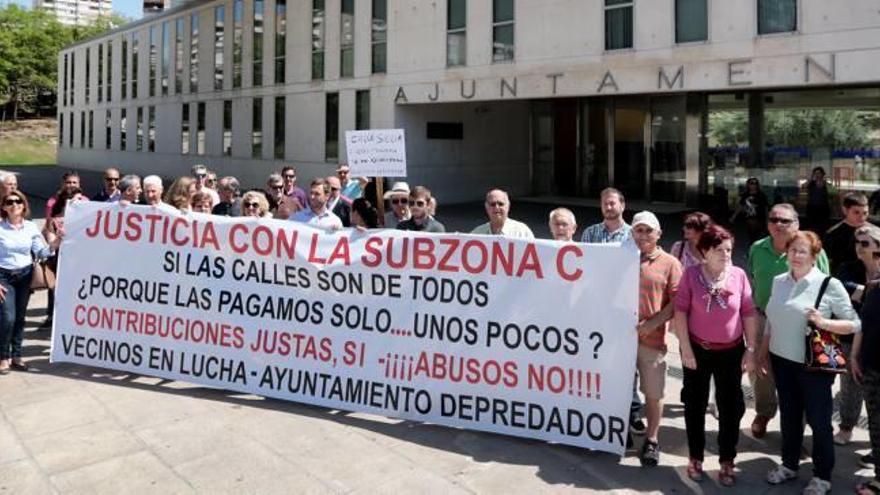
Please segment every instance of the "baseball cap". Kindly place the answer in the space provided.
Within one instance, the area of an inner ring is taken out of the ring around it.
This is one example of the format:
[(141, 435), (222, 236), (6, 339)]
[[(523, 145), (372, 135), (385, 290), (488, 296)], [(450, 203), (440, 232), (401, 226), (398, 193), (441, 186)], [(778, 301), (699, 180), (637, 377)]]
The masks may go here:
[(640, 224), (645, 225), (655, 230), (660, 231), (661, 229), (660, 223), (656, 215), (649, 211), (641, 211), (634, 216), (631, 224), (633, 228)]

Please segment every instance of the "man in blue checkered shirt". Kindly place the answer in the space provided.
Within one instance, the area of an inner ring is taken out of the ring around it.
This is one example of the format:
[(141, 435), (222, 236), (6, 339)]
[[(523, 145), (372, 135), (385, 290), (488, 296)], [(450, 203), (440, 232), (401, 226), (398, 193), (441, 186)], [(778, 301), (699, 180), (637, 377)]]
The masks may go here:
[(631, 238), (631, 227), (623, 220), (623, 213), (625, 209), (625, 199), (623, 194), (618, 190), (614, 188), (606, 188), (601, 193), (601, 208), (604, 221), (591, 226), (585, 229), (582, 237), (582, 241), (588, 243), (606, 243), (623, 242)]

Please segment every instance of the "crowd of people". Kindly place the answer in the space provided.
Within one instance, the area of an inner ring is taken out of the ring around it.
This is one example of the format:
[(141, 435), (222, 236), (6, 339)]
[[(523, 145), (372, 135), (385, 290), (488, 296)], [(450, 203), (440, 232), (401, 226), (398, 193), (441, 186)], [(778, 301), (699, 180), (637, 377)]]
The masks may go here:
[[(704, 479), (707, 410), (714, 409), (718, 419), (719, 482), (726, 487), (736, 485), (735, 459), (745, 407), (741, 376), (747, 373), (754, 391), (756, 415), (749, 430), (756, 439), (766, 436), (768, 422), (779, 412), (782, 463), (767, 473), (766, 482), (776, 485), (797, 478), (806, 423), (812, 430), (813, 475), (803, 493), (820, 494), (830, 492), (836, 445), (849, 444), (864, 403), (867, 407), (872, 451), (858, 460), (864, 467), (874, 466), (875, 480), (857, 486), (858, 493), (880, 494), (880, 364), (880, 228), (868, 223), (869, 199), (858, 191), (842, 196), (842, 221), (828, 228), (824, 171), (816, 171), (809, 187), (808, 219), (812, 230), (801, 230), (797, 209), (789, 203), (770, 204), (756, 179), (751, 179), (734, 217), (746, 217), (750, 248), (746, 267), (733, 265), (734, 234), (705, 213), (695, 211), (685, 216), (682, 236), (667, 253), (659, 244), (664, 233), (657, 215), (647, 210), (634, 215), (631, 224), (624, 221), (626, 202), (623, 192), (608, 187), (599, 196), (603, 221), (585, 228), (579, 241), (589, 243), (620, 243), (636, 247), (640, 253), (638, 345), (627, 448), (632, 448), (633, 435), (645, 436), (638, 453), (642, 466), (657, 466), (661, 451), (659, 434), (666, 388), (668, 331), (675, 335), (684, 371), (682, 392), (688, 451), (687, 476), (696, 481)], [(285, 219), (325, 229), (355, 228), (361, 230), (383, 228), (438, 233), (447, 231), (436, 217), (438, 203), (428, 188), (397, 181), (380, 198), (370, 180), (350, 177), (350, 169), (342, 164), (333, 176), (313, 178), (305, 189), (298, 186), (296, 169), (290, 166), (268, 176), (265, 189), (243, 190), (238, 178), (220, 177), (203, 165), (195, 165), (188, 176), (177, 178), (168, 185), (158, 176), (123, 175), (116, 167), (104, 171), (103, 185), (90, 200), (138, 204), (216, 215)], [(55, 259), (64, 234), (64, 211), (69, 202), (86, 200), (78, 174), (64, 173), (58, 192), (48, 200), (42, 231), (29, 218), (28, 198), (19, 190), (15, 174), (0, 174), (0, 296), (3, 312), (0, 333), (0, 374), (28, 368), (21, 356), (25, 313), (29, 302), (33, 259)], [(841, 377), (839, 430), (834, 434), (832, 385), (837, 375), (807, 370), (805, 366), (805, 335), (811, 326), (841, 336), (849, 370)], [(470, 233), (534, 239), (530, 226), (509, 217), (510, 199), (504, 190), (492, 189), (485, 196), (486, 221)], [(573, 211), (559, 207), (549, 213), (549, 228), (555, 241), (576, 242), (577, 221)]]

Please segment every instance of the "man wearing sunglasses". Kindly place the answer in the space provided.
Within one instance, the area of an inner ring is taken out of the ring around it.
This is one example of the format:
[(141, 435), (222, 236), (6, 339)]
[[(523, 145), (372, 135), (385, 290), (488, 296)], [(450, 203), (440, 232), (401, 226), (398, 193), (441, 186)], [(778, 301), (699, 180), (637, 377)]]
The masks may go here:
[(217, 205), (220, 201), (218, 193), (207, 185), (208, 179), (208, 172), (207, 167), (203, 164), (196, 164), (191, 169), (191, 173), (194, 180), (195, 192), (204, 192), (210, 195), (212, 199), (212, 207)]
[(394, 228), (401, 222), (410, 218), (411, 214), (408, 206), (410, 190), (408, 183), (400, 181), (393, 184), (392, 188), (383, 195), (383, 199), (389, 201), (391, 208), (385, 215), (384, 227), (388, 228)]
[[(751, 279), (753, 290), (753, 298), (759, 314), (758, 331), (758, 343), (763, 339), (765, 312), (770, 296), (774, 278), (778, 275), (788, 272), (789, 268), (786, 256), (786, 245), (800, 228), (797, 211), (791, 204), (781, 203), (772, 207), (767, 218), (767, 228), (770, 235), (755, 242), (749, 250), (747, 271)], [(762, 438), (766, 433), (767, 423), (775, 416), (778, 404), (775, 388), (775, 383), (771, 374), (751, 373), (750, 379), (755, 395), (756, 416), (751, 426), (753, 437)], [(815, 266), (825, 274), (830, 274), (828, 258), (824, 250), (817, 257)]]
[(296, 199), (299, 205), (298, 209), (302, 209), (306, 207), (308, 202), (306, 194), (304, 190), (296, 185), (297, 177), (297, 173), (295, 168), (291, 166), (286, 166), (281, 169), (281, 174), (283, 181), (283, 194)]
[(508, 218), (510, 206), (510, 201), (508, 195), (505, 191), (498, 189), (494, 189), (487, 192), (485, 203), (485, 208), (489, 221), (479, 226), (472, 230), (471, 234), (488, 235), (499, 235), (513, 238), (534, 239), (534, 235), (527, 225), (516, 220)]
[(843, 220), (829, 229), (823, 239), (823, 244), (828, 253), (831, 269), (835, 274), (843, 263), (856, 260), (855, 241), (855, 231), (868, 224), (868, 218), (869, 210), (867, 197), (861, 192), (851, 192), (844, 196), (842, 203)]
[(353, 201), (353, 200), (362, 196), (364, 190), (369, 182), (367, 178), (360, 177), (356, 178), (352, 178), (350, 175), (350, 167), (346, 164), (340, 164), (337, 170), (337, 175), (340, 180), (342, 188), (340, 193)]
[(428, 207), (431, 201), (431, 192), (428, 188), (421, 186), (415, 186), (409, 194), (408, 204), (411, 214), (411, 218), (400, 222), (397, 226), (398, 230), (414, 231), (438, 233), (445, 233), (445, 226), (436, 220), (428, 214)]
[(119, 169), (111, 167), (105, 170), (103, 178), (103, 185), (100, 191), (94, 196), (93, 200), (100, 202), (117, 202), (121, 197), (121, 191), (118, 186), (121, 176)]

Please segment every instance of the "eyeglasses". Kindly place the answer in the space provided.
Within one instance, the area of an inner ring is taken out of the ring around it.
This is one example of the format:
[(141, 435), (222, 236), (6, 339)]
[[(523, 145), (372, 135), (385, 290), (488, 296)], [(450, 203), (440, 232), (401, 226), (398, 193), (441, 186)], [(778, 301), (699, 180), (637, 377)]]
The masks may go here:
[(16, 198), (9, 198), (4, 201), (4, 206), (19, 205), (23, 204), (23, 200)]
[(281, 190), (283, 189), (283, 185), (271, 185), (270, 188), (274, 190)]
[(871, 247), (872, 241), (870, 240), (860, 239), (856, 239), (855, 241), (857, 245), (861, 247), (866, 249)]
[(105, 177), (104, 180), (108, 182), (117, 182), (121, 179), (118, 177)]
[(687, 222), (684, 224), (684, 228), (695, 230), (701, 230), (701, 224), (696, 222)]
[(283, 177), (286, 179), (295, 179), (296, 177), (296, 175), (294, 174), (285, 174)]
[(501, 201), (497, 201), (495, 202), (491, 202), (487, 203), (489, 206), (494, 207), (502, 207), (506, 206), (506, 203)]
[(777, 217), (772, 217), (768, 218), (768, 223), (776, 224), (780, 224), (784, 226), (790, 225), (794, 223), (793, 219)]
[(260, 204), (256, 202), (250, 202), (246, 203), (242, 203), (245, 208), (259, 208), (260, 206)]
[(331, 191), (338, 191), (342, 188), (336, 187), (330, 187)]
[(196, 173), (198, 174), (194, 174), (194, 178), (199, 179), (203, 179), (207, 177), (207, 174), (205, 173)]
[(408, 203), (409, 206), (425, 207), (427, 203), (426, 201), (422, 200), (409, 200)]
[(394, 205), (405, 205), (409, 203), (407, 199), (399, 198), (393, 198), (389, 201)]

